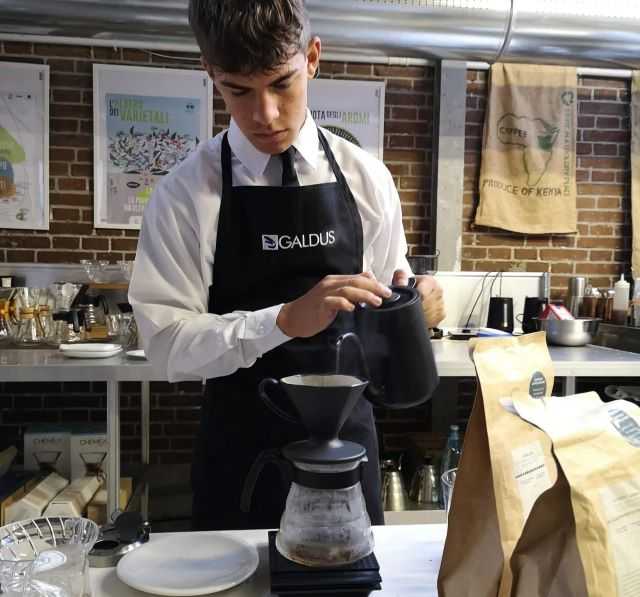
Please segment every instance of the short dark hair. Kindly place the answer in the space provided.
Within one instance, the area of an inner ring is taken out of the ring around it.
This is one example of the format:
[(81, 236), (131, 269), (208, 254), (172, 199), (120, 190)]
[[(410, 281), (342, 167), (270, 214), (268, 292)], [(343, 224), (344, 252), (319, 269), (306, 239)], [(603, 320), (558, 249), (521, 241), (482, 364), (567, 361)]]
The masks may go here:
[(305, 50), (310, 38), (308, 15), (303, 0), (189, 0), (189, 21), (204, 59), (213, 66), (230, 73), (249, 74), (272, 71), (298, 52)]

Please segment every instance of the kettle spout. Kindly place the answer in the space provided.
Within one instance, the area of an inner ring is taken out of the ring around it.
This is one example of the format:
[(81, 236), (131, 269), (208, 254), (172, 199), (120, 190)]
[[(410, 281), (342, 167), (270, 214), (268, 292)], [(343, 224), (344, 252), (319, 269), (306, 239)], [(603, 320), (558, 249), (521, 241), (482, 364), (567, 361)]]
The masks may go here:
[(380, 393), (372, 383), (372, 378), (363, 346), (359, 336), (353, 332), (347, 332), (338, 337), (336, 341), (336, 363), (335, 370), (337, 374), (349, 372), (344, 371), (344, 356), (343, 349), (345, 341), (349, 340), (355, 344), (357, 351), (361, 370), (369, 384), (364, 393), (371, 398), (376, 398)]

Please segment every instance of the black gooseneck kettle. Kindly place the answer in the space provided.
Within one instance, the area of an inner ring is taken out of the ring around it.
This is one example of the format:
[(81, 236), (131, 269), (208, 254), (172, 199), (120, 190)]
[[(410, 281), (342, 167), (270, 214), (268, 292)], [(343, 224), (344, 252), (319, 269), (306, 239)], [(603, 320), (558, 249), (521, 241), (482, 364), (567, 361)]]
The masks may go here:
[(337, 338), (336, 372), (358, 376), (369, 381), (364, 394), (375, 405), (393, 409), (407, 408), (421, 404), (429, 399), (438, 384), (439, 380), (429, 334), (422, 307), (421, 295), (417, 289), (406, 286), (391, 286), (392, 295), (378, 307), (358, 305), (353, 313), (353, 332), (348, 332)]

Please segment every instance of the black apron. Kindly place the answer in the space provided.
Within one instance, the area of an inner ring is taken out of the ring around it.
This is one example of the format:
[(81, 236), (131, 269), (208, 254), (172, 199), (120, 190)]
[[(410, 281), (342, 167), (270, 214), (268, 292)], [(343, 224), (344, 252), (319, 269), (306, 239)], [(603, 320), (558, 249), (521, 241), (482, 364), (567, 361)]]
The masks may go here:
[[(222, 163), (223, 185), (213, 272), (214, 287), (209, 288), (209, 312), (219, 314), (240, 310), (253, 311), (294, 300), (304, 294), (327, 274), (360, 274), (363, 264), (363, 237), (361, 221), (354, 198), (324, 136), (318, 131), (320, 140), (337, 182), (298, 187), (232, 186), (231, 152), (226, 133), (222, 143)], [(240, 512), (240, 498), (245, 478), (252, 464), (261, 451), (306, 438), (305, 430), (276, 416), (264, 405), (257, 392), (258, 383), (265, 377), (281, 378), (296, 373), (335, 372), (335, 341), (340, 334), (353, 328), (351, 314), (341, 313), (328, 329), (311, 338), (295, 338), (266, 353), (250, 368), (242, 368), (230, 375), (209, 379), (192, 468), (193, 502), (193, 527), (198, 530), (217, 529), (278, 528), (288, 489), (277, 467), (269, 464), (263, 471), (254, 490), (250, 514)], [(357, 442), (366, 448), (369, 461), (364, 467), (362, 486), (372, 524), (383, 524), (378, 461), (378, 445), (371, 403), (362, 398), (340, 432), (341, 438)], [(285, 408), (290, 407), (283, 397), (278, 403)]]

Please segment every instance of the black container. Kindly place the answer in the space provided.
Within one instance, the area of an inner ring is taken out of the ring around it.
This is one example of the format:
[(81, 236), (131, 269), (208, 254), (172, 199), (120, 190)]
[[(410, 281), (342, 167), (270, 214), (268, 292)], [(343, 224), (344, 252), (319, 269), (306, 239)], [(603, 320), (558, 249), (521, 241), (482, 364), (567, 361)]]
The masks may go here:
[(419, 291), (405, 286), (393, 286), (391, 298), (384, 300), (380, 307), (372, 307), (368, 305), (358, 306), (354, 312), (354, 333), (343, 334), (337, 341), (337, 371), (359, 376), (369, 381), (364, 396), (376, 405), (394, 409), (408, 408), (423, 403), (429, 399), (438, 384), (439, 380)]
[(536, 319), (540, 317), (548, 301), (545, 297), (526, 297), (525, 300), (522, 321), (522, 328), (524, 333), (531, 333), (537, 331), (538, 327)]
[(510, 297), (491, 297), (490, 299), (488, 316), (487, 321), (487, 327), (490, 328), (500, 330), (505, 332), (512, 333), (514, 328), (513, 299)]

